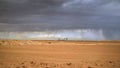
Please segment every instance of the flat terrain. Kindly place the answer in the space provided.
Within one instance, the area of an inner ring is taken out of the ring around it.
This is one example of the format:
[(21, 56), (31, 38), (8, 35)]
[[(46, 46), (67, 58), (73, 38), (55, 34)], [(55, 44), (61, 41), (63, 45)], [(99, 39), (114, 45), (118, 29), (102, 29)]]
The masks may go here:
[(20, 40), (22, 41), (14, 40), (0, 40), (0, 68), (120, 68), (120, 41), (84, 41), (30, 41)]

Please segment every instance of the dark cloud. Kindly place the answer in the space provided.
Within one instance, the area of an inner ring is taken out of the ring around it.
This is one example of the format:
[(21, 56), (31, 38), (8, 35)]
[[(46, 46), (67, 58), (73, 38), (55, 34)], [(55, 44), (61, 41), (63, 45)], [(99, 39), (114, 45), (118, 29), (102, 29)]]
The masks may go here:
[[(115, 36), (116, 35), (111, 32), (119, 34), (120, 24), (120, 1), (118, 0), (80, 0), (0, 0), (0, 31), (34, 31), (53, 30), (61, 30), (68, 29), (66, 30), (77, 29), (102, 29), (107, 38), (109, 36), (107, 33), (111, 34)], [(118, 31), (113, 31), (116, 30)]]
[(63, 1), (49, 0), (1, 0), (0, 3), (1, 4), (0, 7), (1, 9), (0, 10), (1, 12), (0, 13), (6, 15), (21, 15), (22, 13), (22, 15), (26, 14), (30, 14), (35, 13), (39, 10), (40, 10), (50, 7), (55, 7), (61, 4), (62, 2)]
[[(75, 25), (82, 27), (86, 24), (91, 24), (90, 26), (96, 27), (95, 26), (95, 25), (102, 28), (103, 24), (104, 24), (109, 27), (110, 25), (114, 23), (114, 25), (119, 25), (119, 20), (120, 12), (119, 14), (120, 9), (119, 0), (112, 1), (110, 0), (76, 0), (65, 0), (67, 1), (61, 0), (0, 0), (0, 21), (1, 23), (10, 24), (25, 24), (29, 23), (34, 24), (40, 24), (40, 25), (44, 23), (48, 24), (50, 23), (55, 25), (59, 25), (59, 23), (60, 23), (66, 26), (66, 25), (70, 25), (70, 26), (75, 23)], [(77, 26), (72, 26), (75, 27)]]

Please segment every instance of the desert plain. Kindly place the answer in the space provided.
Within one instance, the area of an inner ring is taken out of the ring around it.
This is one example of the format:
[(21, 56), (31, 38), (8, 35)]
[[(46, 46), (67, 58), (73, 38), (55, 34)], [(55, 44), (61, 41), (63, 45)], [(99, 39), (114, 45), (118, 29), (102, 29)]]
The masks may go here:
[(0, 40), (0, 68), (120, 68), (120, 41), (56, 41), (58, 40), (54, 41), (46, 40), (48, 41), (43, 40), (39, 41), (40, 40)]

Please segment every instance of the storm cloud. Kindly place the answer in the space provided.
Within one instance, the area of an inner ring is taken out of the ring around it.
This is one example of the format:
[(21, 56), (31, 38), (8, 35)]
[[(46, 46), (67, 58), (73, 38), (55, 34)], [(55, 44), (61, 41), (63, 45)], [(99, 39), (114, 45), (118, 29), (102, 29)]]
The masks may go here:
[[(92, 29), (97, 30), (101, 29), (103, 32), (106, 38), (111, 39), (120, 39), (119, 35), (120, 33), (119, 28), (120, 30), (120, 1), (118, 0), (0, 0), (0, 31), (34, 31), (57, 30), (68, 30), (87, 29)], [(109, 37), (110, 36), (112, 37)]]

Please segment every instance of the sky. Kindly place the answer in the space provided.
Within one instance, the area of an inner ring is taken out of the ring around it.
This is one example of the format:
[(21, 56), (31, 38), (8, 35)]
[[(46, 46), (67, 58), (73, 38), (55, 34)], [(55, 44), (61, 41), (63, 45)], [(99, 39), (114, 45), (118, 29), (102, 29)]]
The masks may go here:
[[(66, 30), (70, 31), (72, 34), (72, 30), (85, 30), (83, 29), (90, 30), (95, 30), (93, 31), (99, 33), (100, 30), (102, 30), (102, 32), (106, 39), (115, 40), (120, 40), (120, 18), (120, 1), (118, 0), (0, 0), (0, 31), (3, 32), (3, 31), (6, 32), (11, 31), (9, 32), (20, 31), (43, 31), (41, 32), (48, 31), (55, 31)], [(86, 35), (86, 36), (87, 37), (89, 35)], [(67, 33), (71, 34), (69, 32)], [(88, 34), (90, 33), (86, 33)], [(91, 34), (90, 36), (92, 36)]]

